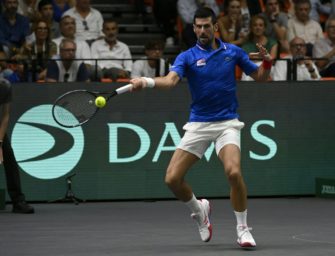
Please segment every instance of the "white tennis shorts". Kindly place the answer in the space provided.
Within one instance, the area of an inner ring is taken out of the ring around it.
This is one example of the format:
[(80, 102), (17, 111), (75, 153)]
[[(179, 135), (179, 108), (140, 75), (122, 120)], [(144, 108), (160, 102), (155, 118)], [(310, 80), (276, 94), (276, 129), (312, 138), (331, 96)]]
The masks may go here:
[(193, 154), (200, 158), (202, 158), (203, 155), (212, 142), (216, 143), (215, 144), (216, 154), (218, 155), (220, 151), (225, 145), (230, 144), (234, 144), (240, 148), (240, 130), (244, 127), (244, 123), (239, 121), (238, 119), (234, 119), (230, 120), (215, 122), (189, 122), (182, 128), (186, 131), (177, 148), (184, 150)]

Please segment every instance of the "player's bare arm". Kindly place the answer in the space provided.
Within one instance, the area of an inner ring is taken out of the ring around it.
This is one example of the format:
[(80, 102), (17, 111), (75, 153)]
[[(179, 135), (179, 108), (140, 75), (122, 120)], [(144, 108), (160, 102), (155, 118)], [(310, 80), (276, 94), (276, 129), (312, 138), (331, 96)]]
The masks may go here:
[(255, 53), (250, 53), (250, 57), (256, 59), (262, 59), (263, 61), (262, 65), (254, 72), (250, 75), (255, 81), (263, 82), (268, 80), (271, 71), (272, 63), (272, 58), (271, 56), (264, 47), (260, 44), (256, 44), (259, 50), (259, 52)]
[(134, 85), (133, 86), (132, 91), (135, 91), (140, 90), (144, 88), (151, 87), (155, 87), (161, 89), (168, 89), (173, 87), (176, 86), (180, 79), (177, 73), (173, 71), (170, 71), (166, 76), (162, 77), (149, 78), (143, 77), (135, 78), (131, 80), (130, 79), (130, 83)]

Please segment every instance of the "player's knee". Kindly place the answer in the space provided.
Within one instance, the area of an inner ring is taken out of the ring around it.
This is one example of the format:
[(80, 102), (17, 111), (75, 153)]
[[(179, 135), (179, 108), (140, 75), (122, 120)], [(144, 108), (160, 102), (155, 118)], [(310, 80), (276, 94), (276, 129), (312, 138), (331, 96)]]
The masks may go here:
[(240, 173), (239, 169), (232, 169), (231, 171), (227, 172), (227, 177), (230, 184), (230, 185), (235, 186), (233, 185), (239, 184), (239, 183), (242, 178), (241, 171)]
[(169, 188), (173, 188), (178, 186), (180, 184), (180, 180), (174, 175), (169, 172), (168, 171), (165, 177), (165, 183)]

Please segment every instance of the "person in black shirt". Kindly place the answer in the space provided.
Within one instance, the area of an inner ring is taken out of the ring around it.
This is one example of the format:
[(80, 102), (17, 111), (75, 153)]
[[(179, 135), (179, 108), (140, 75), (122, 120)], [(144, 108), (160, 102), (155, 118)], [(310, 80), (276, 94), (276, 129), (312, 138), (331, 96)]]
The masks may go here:
[(8, 81), (4, 79), (0, 79), (0, 112), (1, 110), (0, 119), (0, 164), (3, 164), (5, 172), (7, 187), (8, 192), (13, 204), (13, 209), (11, 210), (15, 213), (34, 213), (34, 208), (26, 203), (24, 194), (22, 192), (21, 188), (21, 184), (18, 165), (14, 155), (13, 150), (11, 146), (10, 141), (6, 133), (9, 121), (10, 109), (10, 103), (12, 99), (11, 85)]

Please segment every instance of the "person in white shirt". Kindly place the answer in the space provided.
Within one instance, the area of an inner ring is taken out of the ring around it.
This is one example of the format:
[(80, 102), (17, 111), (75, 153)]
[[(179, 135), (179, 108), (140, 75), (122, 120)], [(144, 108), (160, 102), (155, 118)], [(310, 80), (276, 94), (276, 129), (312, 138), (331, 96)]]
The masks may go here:
[[(291, 73), (293, 80), (296, 76), (296, 80), (300, 81), (313, 80), (320, 80), (320, 75), (317, 67), (312, 60), (308, 57), (306, 55), (307, 48), (304, 39), (298, 37), (294, 37), (290, 42), (290, 49), (291, 55), (287, 55), (286, 58), (289, 59), (294, 60), (292, 69)], [(271, 75), (273, 81), (287, 81), (287, 69), (288, 71), (287, 61), (281, 60), (283, 61), (277, 60), (275, 65), (273, 68)], [(296, 62), (296, 71), (294, 65)], [(297, 75), (294, 75), (295, 71)]]
[(132, 78), (145, 76), (146, 77), (162, 76), (166, 75), (168, 66), (163, 58), (162, 58), (164, 50), (164, 43), (160, 40), (149, 40), (145, 45), (145, 53), (146, 57), (135, 61), (133, 65), (132, 70), (131, 76)]
[(132, 67), (132, 58), (129, 47), (124, 43), (118, 40), (117, 41), (118, 29), (118, 25), (116, 21), (111, 19), (106, 19), (103, 24), (103, 32), (105, 35), (105, 37), (92, 43), (91, 48), (91, 54), (93, 59), (98, 59), (97, 63), (99, 71), (99, 76), (103, 78), (109, 78), (113, 80), (116, 80), (120, 78), (130, 78)]
[[(18, 8), (17, 12), (22, 15), (28, 18), (29, 18), (30, 22), (34, 22), (34, 21), (38, 14), (38, 5), (40, 1), (41, 0), (18, 0)], [(3, 2), (2, 0), (1, 2)]]
[(80, 61), (75, 61), (76, 44), (73, 40), (64, 38), (61, 42), (59, 46), (60, 56), (60, 60), (53, 60), (49, 61), (47, 68), (46, 82), (74, 82), (78, 81), (83, 82), (89, 82), (89, 74), (84, 63)]
[(335, 17), (330, 17), (327, 21), (325, 27), (326, 37), (318, 40), (315, 44), (313, 50), (313, 56), (314, 58), (318, 58), (318, 60), (316, 60), (316, 64), (319, 68), (320, 74), (323, 77), (335, 77)]
[(311, 4), (309, 0), (296, 0), (294, 7), (295, 13), (295, 17), (289, 19), (288, 24), (288, 30), (287, 35), (288, 41), (291, 41), (294, 37), (298, 37), (302, 38), (306, 42), (307, 50), (307, 55), (312, 57), (313, 44), (319, 39), (324, 37), (323, 32), (321, 25), (317, 22), (311, 19), (309, 16), (311, 9)]
[(95, 40), (103, 36), (102, 31), (103, 18), (101, 12), (95, 9), (90, 6), (90, 0), (76, 0), (76, 5), (65, 12), (63, 15), (64, 16), (68, 15), (76, 19), (76, 36), (78, 39), (85, 40), (90, 44)]
[[(60, 28), (61, 36), (52, 41), (56, 43), (58, 52), (56, 53), (59, 54), (59, 46), (62, 40), (65, 38), (75, 41), (77, 47), (76, 50), (76, 59), (81, 60), (83, 60), (85, 64), (90, 65), (92, 65), (92, 60), (90, 48), (87, 42), (83, 40), (79, 39), (75, 36), (76, 32), (76, 25), (75, 20), (72, 16), (67, 15), (62, 17), (60, 21)], [(87, 59), (89, 60), (84, 60)]]

